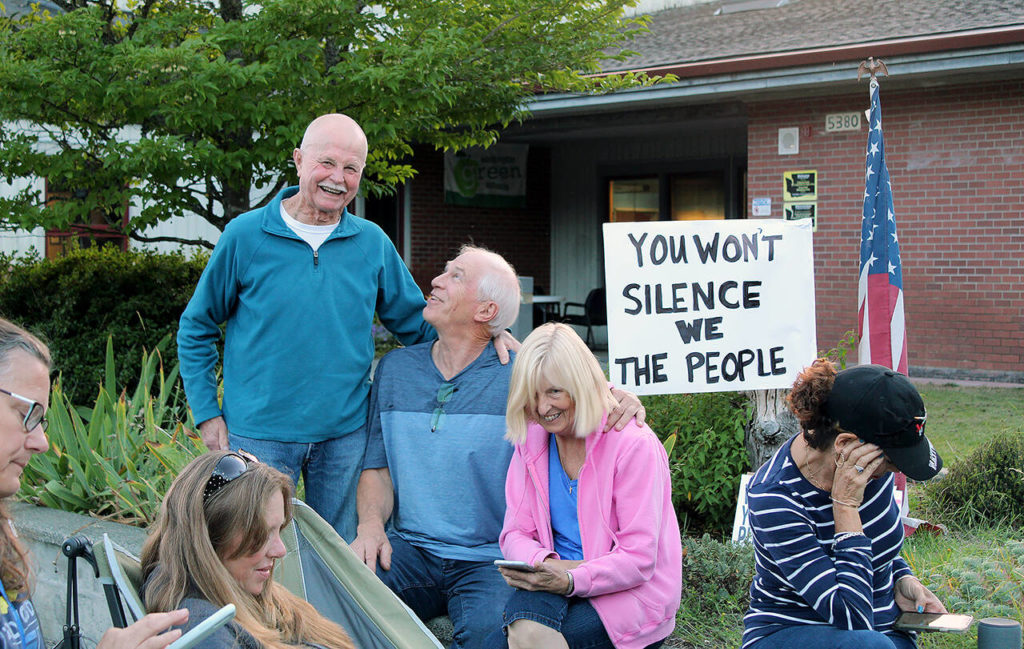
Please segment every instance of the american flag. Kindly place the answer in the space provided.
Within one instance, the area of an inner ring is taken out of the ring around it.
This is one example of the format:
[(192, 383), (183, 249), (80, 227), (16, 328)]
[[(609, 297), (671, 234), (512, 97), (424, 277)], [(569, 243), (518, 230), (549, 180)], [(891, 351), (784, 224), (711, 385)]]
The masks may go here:
[(890, 179), (885, 160), (878, 82), (872, 78), (870, 89), (870, 127), (866, 158), (865, 187), (861, 232), (860, 269), (858, 292), (858, 328), (859, 338), (858, 359), (861, 364), (873, 363), (886, 366), (904, 374), (908, 372), (907, 350), (900, 251), (896, 228)]
[[(872, 77), (870, 84), (870, 126), (865, 165), (865, 188), (861, 230), (860, 271), (858, 289), (858, 330), (859, 336), (858, 363), (884, 365), (906, 375), (908, 371), (908, 364), (901, 261), (893, 205), (891, 181), (885, 160), (878, 82)], [(895, 476), (895, 497), (900, 507), (906, 536), (912, 534), (916, 527), (909, 518), (905, 475), (897, 472)]]

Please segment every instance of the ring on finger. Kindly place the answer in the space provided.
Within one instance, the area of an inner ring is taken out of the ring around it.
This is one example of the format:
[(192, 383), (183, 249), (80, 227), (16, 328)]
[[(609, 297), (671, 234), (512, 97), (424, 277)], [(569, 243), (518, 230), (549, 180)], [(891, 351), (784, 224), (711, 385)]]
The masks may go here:
[(855, 465), (854, 467), (857, 473), (860, 474), (864, 472), (865, 468), (860, 466), (861, 465)]

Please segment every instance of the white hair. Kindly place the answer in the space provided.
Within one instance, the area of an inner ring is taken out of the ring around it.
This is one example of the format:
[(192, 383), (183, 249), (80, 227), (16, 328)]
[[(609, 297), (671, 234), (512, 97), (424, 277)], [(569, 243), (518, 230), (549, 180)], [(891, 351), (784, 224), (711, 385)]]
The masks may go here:
[(513, 324), (518, 315), (521, 296), (518, 278), (514, 269), (501, 255), (482, 247), (466, 244), (459, 249), (459, 256), (468, 252), (480, 252), (490, 256), (491, 262), (477, 282), (477, 299), (481, 301), (492, 301), (498, 306), (498, 313), (487, 325), (492, 336), (496, 335)]

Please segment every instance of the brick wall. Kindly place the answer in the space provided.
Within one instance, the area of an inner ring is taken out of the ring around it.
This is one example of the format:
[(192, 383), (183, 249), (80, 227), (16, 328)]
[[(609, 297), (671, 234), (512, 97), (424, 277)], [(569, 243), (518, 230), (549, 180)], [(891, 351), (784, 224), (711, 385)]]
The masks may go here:
[[(933, 374), (1024, 381), (1024, 82), (1001, 82), (916, 90), (888, 89), (885, 77), (881, 78), (881, 97), (887, 161), (892, 183), (903, 270), (911, 374)], [(782, 216), (782, 173), (787, 170), (817, 169), (819, 174), (818, 230), (815, 236), (815, 259), (818, 348), (833, 347), (845, 331), (856, 329), (857, 276), (866, 130), (849, 133), (824, 133), (825, 114), (865, 110), (869, 101), (866, 82), (862, 92), (852, 95), (749, 104), (748, 142), (749, 197), (771, 197), (773, 216)], [(800, 154), (784, 157), (777, 154), (778, 127), (801, 127)]]
[(417, 283), (427, 291), (432, 278), (440, 272), (446, 261), (452, 258), (462, 244), (469, 242), (486, 247), (504, 256), (520, 275), (533, 276), (535, 284), (550, 290), (550, 152), (546, 149), (531, 146), (528, 154), (526, 187), (527, 207), (523, 209), (500, 209), (456, 206), (444, 204), (443, 179), (443, 153), (431, 150), (417, 150), (414, 165), (418, 172), (411, 185), (411, 242), (412, 256), (410, 268)]

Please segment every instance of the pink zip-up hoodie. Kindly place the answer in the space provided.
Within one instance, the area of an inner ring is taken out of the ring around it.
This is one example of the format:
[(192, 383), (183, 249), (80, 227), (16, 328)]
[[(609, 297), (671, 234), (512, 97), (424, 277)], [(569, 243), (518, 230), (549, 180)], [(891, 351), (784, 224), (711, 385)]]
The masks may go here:
[[(621, 431), (603, 432), (604, 419), (599, 430), (586, 437), (586, 457), (578, 477), (578, 516), (585, 563), (572, 570), (576, 596), (587, 597), (601, 619), (608, 636), (617, 649), (640, 649), (667, 637), (672, 632), (681, 597), (681, 541), (678, 523), (671, 501), (671, 482), (665, 449), (649, 427), (631, 422)], [(534, 563), (555, 556), (549, 504), (548, 434), (540, 425), (530, 424), (525, 443), (516, 445), (506, 480), (506, 514), (499, 544), (506, 558)]]

